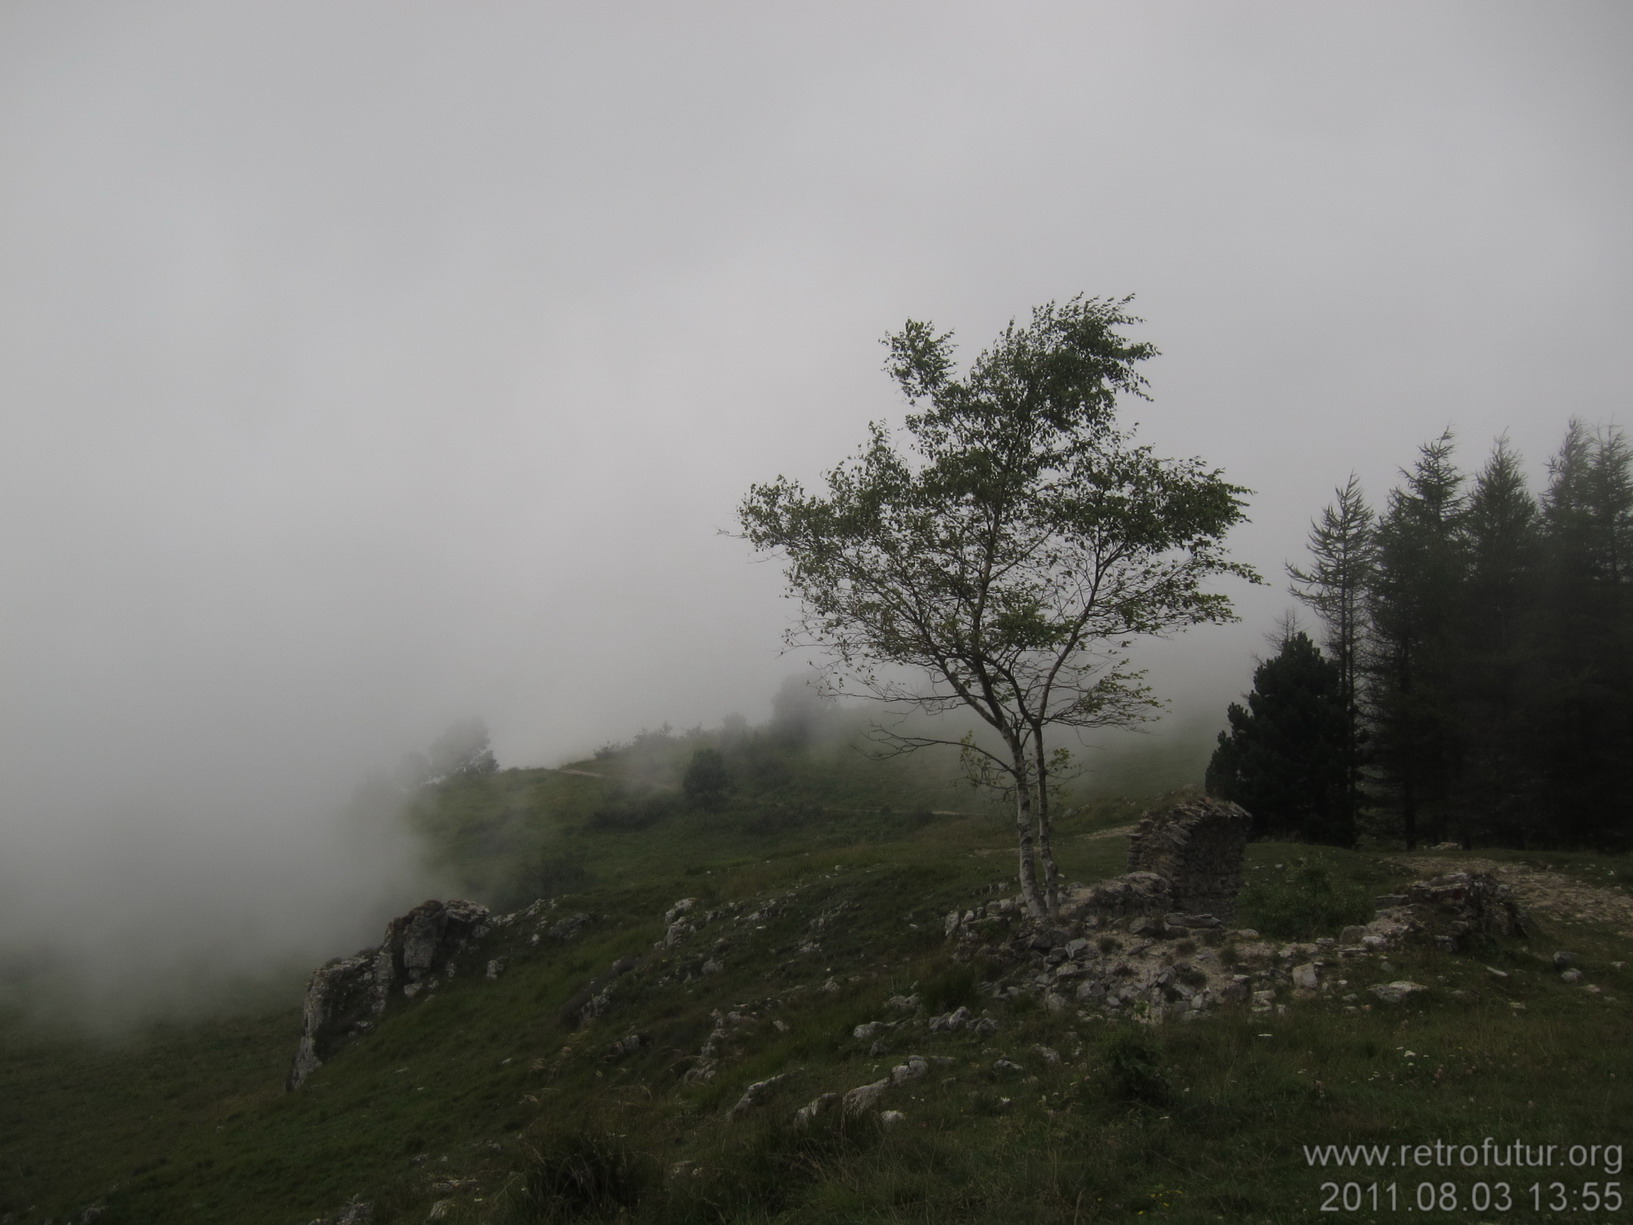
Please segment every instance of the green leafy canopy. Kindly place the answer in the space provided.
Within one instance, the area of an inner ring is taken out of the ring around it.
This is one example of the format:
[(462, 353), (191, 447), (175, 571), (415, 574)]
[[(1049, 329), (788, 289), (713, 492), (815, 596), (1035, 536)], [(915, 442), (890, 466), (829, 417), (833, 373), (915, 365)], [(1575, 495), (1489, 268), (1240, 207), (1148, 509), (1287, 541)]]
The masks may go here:
[[(1081, 728), (1123, 724), (1144, 716), (1157, 703), (1121, 659), (1131, 637), (1233, 619), (1228, 596), (1203, 589), (1204, 579), (1226, 573), (1258, 582), (1251, 568), (1226, 559), (1221, 537), (1243, 517), (1243, 489), (1196, 460), (1162, 460), (1116, 426), (1118, 395), (1147, 396), (1137, 364), (1157, 354), (1153, 345), (1125, 340), (1118, 329), (1141, 322), (1124, 310), (1130, 301), (1079, 298), (1037, 307), (1028, 325), (1011, 325), (957, 379), (950, 336), (914, 320), (888, 339), (886, 369), (918, 411), (908, 414), (905, 449), (878, 422), (854, 458), (826, 474), (826, 493), (813, 496), (787, 477), (753, 487), (739, 509), (744, 536), (758, 549), (783, 553), (791, 591), (805, 611), (789, 643), (830, 648), (842, 674), (871, 696), (942, 710), (966, 703), (1007, 736), (1047, 722)], [(882, 665), (907, 665), (932, 677), (930, 688), (905, 683)]]

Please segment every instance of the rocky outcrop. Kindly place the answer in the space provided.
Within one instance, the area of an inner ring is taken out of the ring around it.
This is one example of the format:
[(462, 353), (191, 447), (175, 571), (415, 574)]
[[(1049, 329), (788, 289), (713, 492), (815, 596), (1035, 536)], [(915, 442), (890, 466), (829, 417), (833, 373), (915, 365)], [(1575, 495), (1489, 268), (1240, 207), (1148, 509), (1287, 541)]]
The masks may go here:
[(381, 946), (329, 963), (313, 973), (304, 1001), (302, 1034), (286, 1083), (292, 1091), (342, 1046), (374, 1026), (395, 993), (411, 999), (455, 974), (457, 956), (471, 940), (485, 934), (489, 910), (478, 903), (455, 899), (445, 902), (431, 899), (389, 923)]

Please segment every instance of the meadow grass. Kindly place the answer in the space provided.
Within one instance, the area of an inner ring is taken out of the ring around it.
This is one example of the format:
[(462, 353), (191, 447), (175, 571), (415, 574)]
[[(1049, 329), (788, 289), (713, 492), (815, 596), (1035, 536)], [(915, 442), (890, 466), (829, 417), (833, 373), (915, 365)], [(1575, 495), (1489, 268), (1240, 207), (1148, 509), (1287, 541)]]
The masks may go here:
[[(599, 1220), (678, 1222), (1294, 1221), (1318, 1217), (1324, 1181), (1383, 1178), (1364, 1169), (1311, 1166), (1305, 1145), (1464, 1143), (1490, 1136), (1563, 1146), (1621, 1141), (1629, 1107), (1625, 940), (1590, 924), (1540, 923), (1533, 938), (1455, 955), (1424, 947), (1326, 970), (1346, 984), (1264, 1013), (1229, 1007), (1193, 1024), (1112, 1022), (992, 995), (1001, 960), (954, 960), (940, 928), (944, 913), (1013, 892), (1006, 822), (994, 815), (930, 816), (938, 786), (901, 765), (831, 755), (818, 770), (786, 753), (776, 794), (736, 794), (713, 812), (676, 809), (641, 829), (596, 823), (619, 780), (522, 770), (446, 789), (415, 814), (444, 866), (501, 902), (526, 881), (516, 863), (577, 865), (551, 879), (552, 917), (584, 911), (594, 921), (570, 944), (506, 936), (508, 969), (494, 982), (472, 969), (342, 1050), (293, 1095), (281, 1088), (299, 1029), (299, 981), (277, 985), (273, 1004), (147, 1029), (110, 1044), (0, 1016), (0, 1221), (34, 1225), (104, 1204), (100, 1221), (303, 1225), (359, 1196), (375, 1205), (375, 1221), (525, 1222)], [(1242, 922), (1298, 940), (1332, 934), (1367, 899), (1402, 880), (1401, 857), (1269, 843), (1250, 846)], [(1067, 877), (1087, 881), (1122, 871), (1127, 840), (1096, 835), (1139, 814), (1136, 800), (1083, 801), (1061, 821), (1058, 849)], [(878, 1080), (915, 1053), (932, 1060), (926, 1074), (890, 1089), (880, 1103), (901, 1121), (828, 1109), (800, 1127), (794, 1111), (817, 1098)], [(999, 1022), (994, 1034), (938, 1033), (903, 1025), (861, 1040), (856, 1025), (906, 1019), (888, 1001), (917, 993), (922, 1017), (964, 1005)], [(665, 909), (684, 896), (721, 915), (675, 950), (659, 950)], [(579, 1027), (574, 1007), (626, 957), (645, 964), (618, 982), (609, 1011)], [(1596, 885), (1626, 880), (1629, 857), (1542, 857)], [(1501, 1170), (1389, 1170), (1402, 1187), (1451, 1178), (1464, 1188)], [(1389, 1007), (1366, 988), (1399, 977), (1429, 986), (1426, 997)], [(1550, 957), (1570, 947), (1599, 994), (1562, 981)], [(803, 810), (774, 832), (759, 817), (796, 791)], [(781, 1076), (749, 1111), (728, 1117), (750, 1084)], [(722, 1024), (713, 1076), (687, 1078)], [(1525, 1203), (1503, 1221), (1560, 1219)], [(684, 745), (666, 762), (642, 764), (649, 779), (685, 760)], [(1462, 1211), (1412, 1213), (1426, 1220), (1469, 1220)], [(608, 1048), (630, 1034), (645, 1040), (619, 1055)], [(617, 753), (582, 765), (613, 773)], [(1573, 1184), (1612, 1175), (1564, 1170)]]

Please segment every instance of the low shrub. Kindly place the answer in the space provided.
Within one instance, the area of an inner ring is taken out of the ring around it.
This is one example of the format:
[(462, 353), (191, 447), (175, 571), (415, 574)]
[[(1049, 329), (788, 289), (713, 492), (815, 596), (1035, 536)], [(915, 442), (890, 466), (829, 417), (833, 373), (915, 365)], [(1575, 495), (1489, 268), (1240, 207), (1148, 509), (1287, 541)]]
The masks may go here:
[(1149, 1028), (1138, 1025), (1125, 1025), (1117, 1029), (1106, 1044), (1099, 1076), (1101, 1088), (1113, 1101), (1159, 1107), (1169, 1099), (1169, 1085), (1161, 1064), (1161, 1050)]
[(512, 1205), (523, 1220), (555, 1223), (597, 1219), (633, 1211), (643, 1197), (658, 1184), (658, 1173), (651, 1159), (630, 1149), (622, 1136), (614, 1134), (595, 1121), (560, 1124), (535, 1137), (527, 1148), (521, 1183)]

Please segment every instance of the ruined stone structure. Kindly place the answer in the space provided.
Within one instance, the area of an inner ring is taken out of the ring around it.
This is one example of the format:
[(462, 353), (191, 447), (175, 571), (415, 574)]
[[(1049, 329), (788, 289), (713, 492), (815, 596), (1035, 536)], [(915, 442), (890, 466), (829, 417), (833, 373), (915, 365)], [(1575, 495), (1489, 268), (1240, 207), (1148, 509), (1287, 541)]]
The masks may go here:
[(1149, 812), (1130, 835), (1129, 872), (1069, 894), (1062, 905), (1062, 918), (1096, 915), (1108, 919), (1134, 915), (1171, 915), (1171, 921), (1186, 926), (1201, 926), (1204, 915), (1221, 922), (1233, 918), (1243, 879), (1244, 851), (1252, 821), (1248, 813), (1233, 802), (1205, 798), (1181, 802), (1165, 810)]
[(1462, 951), (1483, 941), (1511, 938), (1531, 934), (1530, 918), (1509, 887), (1487, 873), (1454, 872), (1428, 880), (1410, 882), (1399, 893), (1376, 898), (1376, 917), (1366, 925), (1345, 928), (1340, 938), (1343, 944), (1379, 949), (1411, 942), (1431, 942), (1448, 952)]
[(1232, 802), (1203, 798), (1146, 814), (1130, 837), (1129, 873), (1150, 872), (1168, 881), (1168, 907), (1176, 911), (1193, 914), (1210, 914), (1224, 921), (1234, 917), (1237, 897), (1242, 887), (1244, 854), (1252, 820), (1246, 811)]

